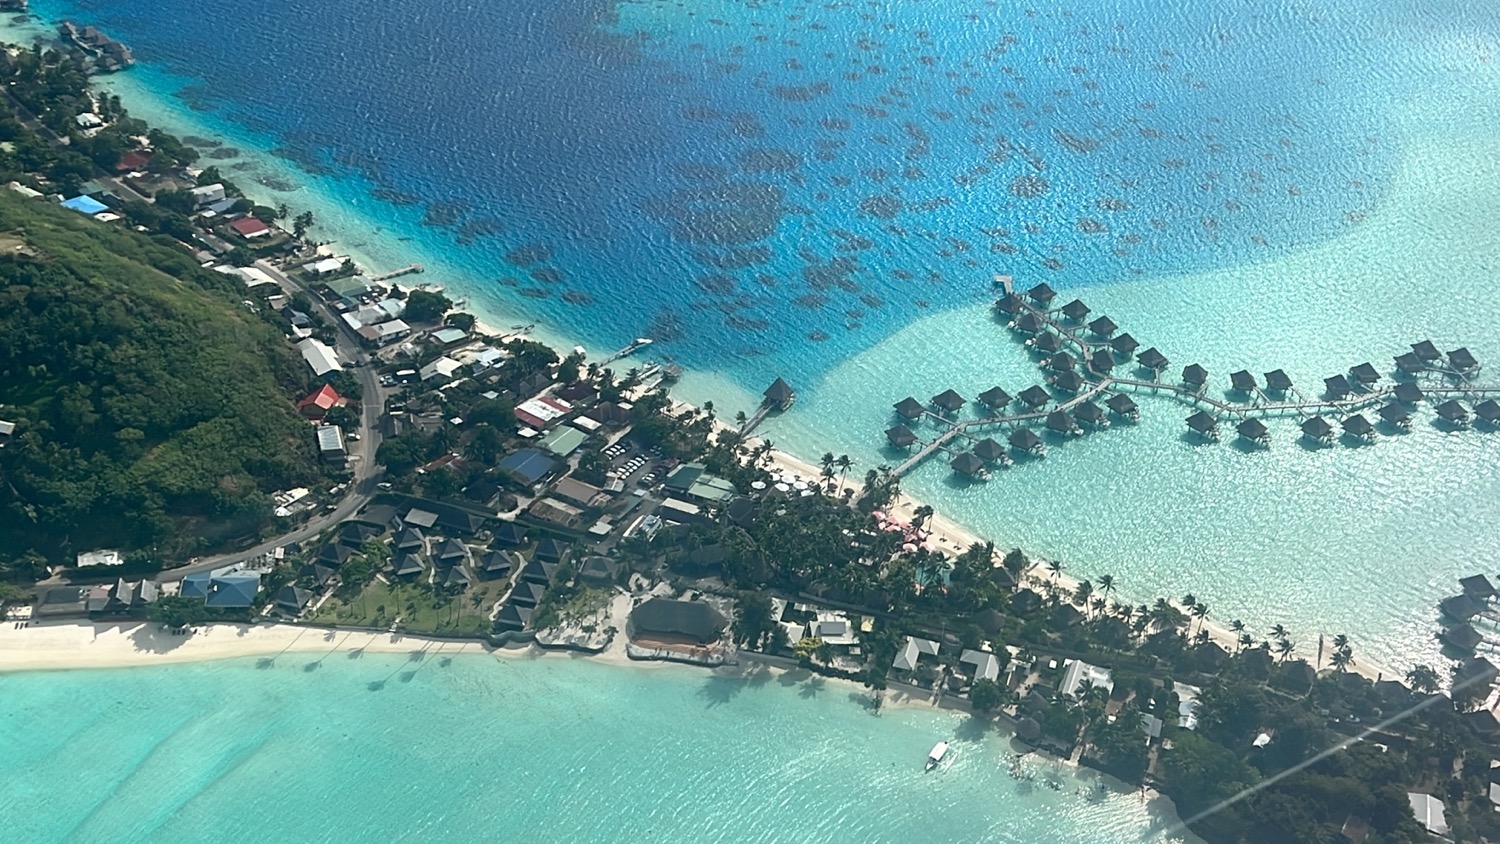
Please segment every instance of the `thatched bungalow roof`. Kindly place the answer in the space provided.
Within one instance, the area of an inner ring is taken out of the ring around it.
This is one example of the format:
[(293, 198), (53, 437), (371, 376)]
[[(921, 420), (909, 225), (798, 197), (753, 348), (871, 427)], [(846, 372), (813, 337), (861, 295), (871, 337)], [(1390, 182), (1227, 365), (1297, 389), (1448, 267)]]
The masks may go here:
[(1336, 375), (1324, 379), (1326, 395), (1334, 399), (1342, 398), (1351, 392), (1352, 388), (1347, 378), (1343, 375)]
[(1021, 309), (1023, 303), (1020, 297), (1012, 293), (1007, 293), (996, 300), (994, 304), (995, 309), (1007, 314), (1012, 314)]
[(1005, 447), (992, 438), (984, 438), (973, 445), (973, 453), (981, 459), (987, 462), (993, 462), (1002, 459), (1005, 454)]
[(909, 446), (916, 442), (918, 438), (911, 430), (904, 425), (897, 425), (887, 429), (886, 434), (890, 443), (899, 448), (904, 448)]
[(1056, 291), (1051, 288), (1047, 283), (1043, 282), (1031, 288), (1026, 294), (1033, 301), (1045, 307), (1057, 296)]
[(1293, 382), (1289, 375), (1282, 369), (1277, 369), (1264, 374), (1264, 379), (1268, 390), (1276, 392), (1283, 393), (1293, 388)]
[(1106, 375), (1111, 372), (1115, 365), (1114, 355), (1109, 351), (1105, 350), (1098, 350), (1093, 353), (1089, 360), (1089, 368), (1093, 371), (1101, 375)]
[(1008, 405), (1012, 400), (1010, 394), (1000, 387), (995, 386), (979, 394), (978, 399), (980, 402), (994, 409), (999, 409)]
[(1075, 418), (1081, 422), (1092, 425), (1098, 425), (1105, 421), (1105, 415), (1098, 405), (1090, 401), (1084, 401), (1075, 405), (1072, 412)]
[(1301, 425), (1301, 429), (1305, 436), (1320, 440), (1328, 438), (1332, 433), (1333, 429), (1331, 424), (1321, 416), (1314, 416), (1304, 421)]
[(1067, 371), (1059, 374), (1052, 379), (1053, 386), (1061, 390), (1072, 393), (1078, 392), (1084, 385), (1084, 379), (1077, 371)]
[(1458, 401), (1450, 399), (1436, 406), (1434, 410), (1439, 417), (1450, 422), (1460, 422), (1468, 420), (1468, 411)]
[(1110, 396), (1105, 403), (1112, 413), (1123, 416), (1133, 416), (1138, 414), (1138, 407), (1131, 397), (1122, 393), (1118, 393)]
[(1047, 361), (1047, 366), (1056, 372), (1072, 371), (1078, 362), (1071, 354), (1065, 351), (1060, 351), (1050, 357)]
[(1484, 611), (1484, 603), (1467, 594), (1459, 594), (1442, 600), (1438, 606), (1441, 613), (1446, 617), (1461, 621), (1465, 621)]
[(1155, 347), (1151, 347), (1137, 355), (1137, 363), (1148, 370), (1158, 371), (1165, 368), (1169, 365), (1169, 360), (1158, 350)]
[(1234, 390), (1247, 393), (1257, 390), (1257, 383), (1255, 377), (1247, 370), (1241, 370), (1230, 374), (1231, 386)]
[(1185, 366), (1182, 372), (1182, 377), (1183, 383), (1191, 387), (1201, 387), (1206, 384), (1209, 374), (1206, 368), (1196, 363)]
[(1486, 399), (1474, 405), (1473, 410), (1476, 416), (1482, 420), (1489, 423), (1495, 423), (1500, 420), (1500, 403), (1493, 399)]
[(1447, 356), (1449, 365), (1456, 370), (1462, 372), (1474, 369), (1478, 367), (1478, 361), (1470, 352), (1467, 348), (1460, 348), (1449, 352)]
[(1410, 383), (1399, 383), (1394, 389), (1394, 396), (1399, 400), (1405, 403), (1414, 404), (1422, 400), (1424, 396), (1423, 392), (1417, 385)]
[(1349, 373), (1354, 382), (1362, 386), (1367, 387), (1379, 381), (1380, 374), (1371, 363), (1366, 362), (1357, 365), (1351, 368)]
[(1363, 414), (1355, 413), (1345, 418), (1342, 422), (1342, 427), (1346, 433), (1356, 437), (1367, 437), (1374, 433), (1374, 427)]
[(1021, 451), (1035, 451), (1043, 445), (1040, 439), (1030, 428), (1017, 428), (1009, 434), (1008, 441), (1011, 447)]
[(1089, 307), (1079, 299), (1075, 299), (1060, 307), (1061, 313), (1070, 320), (1078, 321), (1086, 317), (1090, 312)]
[(962, 452), (950, 462), (951, 468), (956, 472), (971, 477), (984, 470), (984, 462), (972, 452)]
[(1186, 418), (1186, 422), (1189, 428), (1201, 434), (1207, 435), (1217, 431), (1218, 423), (1217, 419), (1207, 412), (1200, 410)]
[(1411, 414), (1404, 406), (1397, 402), (1390, 402), (1381, 408), (1378, 412), (1379, 416), (1385, 421), (1391, 424), (1400, 426), (1410, 422)]
[(1250, 441), (1260, 442), (1269, 439), (1269, 432), (1266, 426), (1260, 419), (1251, 417), (1241, 421), (1237, 426), (1238, 435)]
[(1039, 407), (1044, 405), (1051, 401), (1051, 396), (1043, 387), (1036, 385), (1027, 388), (1020, 393), (1018, 399), (1023, 403), (1033, 407)]
[(916, 419), (922, 416), (925, 410), (924, 406), (914, 398), (909, 396), (899, 401), (893, 406), (896, 413), (906, 419)]
[(1442, 354), (1430, 340), (1425, 340), (1417, 343), (1411, 344), (1412, 353), (1422, 360), (1429, 362), (1434, 362), (1442, 359)]
[(1047, 428), (1057, 433), (1068, 434), (1078, 432), (1079, 426), (1068, 412), (1061, 410), (1055, 410), (1048, 414), (1046, 421)]
[(1464, 623), (1451, 626), (1444, 629), (1439, 633), (1438, 638), (1440, 642), (1456, 650), (1467, 653), (1473, 653), (1478, 646), (1483, 642), (1483, 637), (1470, 624)]
[(1497, 592), (1492, 582), (1484, 574), (1477, 574), (1459, 579), (1459, 584), (1463, 589), (1463, 593), (1482, 600), (1497, 597)]
[(931, 402), (934, 405), (944, 410), (951, 412), (955, 412), (963, 407), (966, 401), (960, 394), (950, 388), (932, 397)]
[(1394, 357), (1394, 362), (1397, 368), (1402, 372), (1409, 375), (1419, 374), (1426, 369), (1427, 365), (1422, 359), (1412, 352), (1408, 352)]
[(1028, 312), (1023, 314), (1014, 321), (1014, 329), (1020, 333), (1031, 334), (1036, 334), (1043, 330), (1044, 324), (1034, 313)]
[(1122, 333), (1110, 340), (1110, 346), (1114, 351), (1126, 356), (1130, 356), (1138, 349), (1140, 344), (1133, 336), (1128, 333)]
[(1097, 336), (1104, 338), (1108, 337), (1118, 330), (1118, 326), (1106, 314), (1097, 318), (1089, 323), (1089, 330)]

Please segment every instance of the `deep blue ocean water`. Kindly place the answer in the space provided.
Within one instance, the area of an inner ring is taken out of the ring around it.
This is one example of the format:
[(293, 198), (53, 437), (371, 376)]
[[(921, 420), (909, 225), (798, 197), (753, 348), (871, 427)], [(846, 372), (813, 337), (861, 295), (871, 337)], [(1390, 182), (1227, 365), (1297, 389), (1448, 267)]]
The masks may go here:
[(486, 295), (605, 347), (648, 333), (675, 359), (755, 385), (778, 373), (805, 383), (922, 314), (986, 297), (996, 271), (1064, 287), (1241, 263), (1331, 236), (1356, 223), (1377, 201), (1399, 143), (1387, 117), (1389, 106), (1423, 87), (1424, 57), (1402, 54), (1387, 27), (1463, 28), (1494, 14), (1403, 4), (1106, 3), (1028, 8), (991, 2), (789, 3), (426, 2), (395, 0), (374, 10), (348, 0), (280, 5), (272, 20), (222, 2), (41, 0), (39, 14), (95, 22), (136, 49), (143, 75), (237, 137), (259, 137), (308, 171), (345, 177), (353, 202), (376, 196), (404, 206), (381, 211), (407, 224), (401, 234), (448, 254)]

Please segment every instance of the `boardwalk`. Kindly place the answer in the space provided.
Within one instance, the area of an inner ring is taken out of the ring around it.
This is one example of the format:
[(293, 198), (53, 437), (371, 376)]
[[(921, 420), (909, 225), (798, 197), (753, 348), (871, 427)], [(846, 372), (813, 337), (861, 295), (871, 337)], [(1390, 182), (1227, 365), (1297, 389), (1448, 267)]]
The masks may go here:
[[(1088, 365), (1098, 353), (1109, 354), (1112, 362), (1115, 352), (1109, 339), (1089, 337), (1089, 328), (1063, 321), (1058, 312), (1014, 295), (1006, 282), (1006, 295), (996, 306), (1015, 317), (1010, 326), (1025, 325), (1019, 332), (1037, 336), (1049, 332), (1057, 337), (1061, 350), (1077, 357), (1084, 386), (1076, 394), (1057, 403), (1053, 409), (1066, 411), (1109, 391), (1149, 393), (1212, 412), (1216, 418), (1244, 419), (1294, 416), (1304, 419), (1325, 414), (1345, 416), (1398, 400), (1398, 383), (1380, 387), (1369, 386), (1338, 397), (1310, 398), (1290, 386), (1279, 399), (1252, 382), (1245, 384), (1249, 401), (1235, 402), (1205, 394), (1206, 386), (1161, 381), (1158, 374), (1166, 365), (1152, 371), (1156, 378), (1134, 378), (1099, 373)], [(956, 439), (969, 436), (972, 429), (1003, 425), (1015, 426), (1044, 421), (1052, 410), (1037, 409), (1015, 414), (1002, 414), (967, 420), (949, 418), (929, 410), (923, 413), (947, 428), (896, 467), (893, 474), (901, 477), (940, 451), (947, 452)], [(1418, 374), (1443, 377), (1456, 383), (1424, 383), (1421, 388), (1424, 399), (1463, 398), (1474, 401), (1500, 397), (1500, 386), (1483, 386), (1467, 382), (1478, 368), (1466, 351), (1460, 350), (1471, 365), (1466, 371), (1433, 364)], [(1128, 354), (1120, 367), (1148, 368)], [(1356, 369), (1369, 369), (1367, 363)]]

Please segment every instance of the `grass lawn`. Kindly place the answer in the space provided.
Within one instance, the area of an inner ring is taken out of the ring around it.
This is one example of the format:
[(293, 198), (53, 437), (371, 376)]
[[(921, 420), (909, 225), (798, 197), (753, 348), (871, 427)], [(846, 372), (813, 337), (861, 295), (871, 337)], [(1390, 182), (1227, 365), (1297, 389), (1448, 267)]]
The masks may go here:
[(341, 595), (334, 595), (311, 619), (317, 622), (376, 627), (387, 627), (399, 616), (402, 630), (414, 633), (485, 634), (491, 631), (489, 612), (504, 590), (505, 580), (477, 581), (461, 594), (449, 595), (444, 593), (436, 594), (424, 583), (388, 583), (375, 578), (355, 597), (347, 599)]

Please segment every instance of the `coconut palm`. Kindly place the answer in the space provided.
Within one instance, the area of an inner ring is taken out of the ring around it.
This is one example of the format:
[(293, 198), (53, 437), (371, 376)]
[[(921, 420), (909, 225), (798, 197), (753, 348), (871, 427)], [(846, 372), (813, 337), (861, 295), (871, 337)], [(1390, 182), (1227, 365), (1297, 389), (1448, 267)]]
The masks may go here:
[(1054, 583), (1059, 580), (1064, 568), (1064, 564), (1058, 560), (1050, 560), (1047, 564), (1047, 569), (1051, 575), (1051, 579)]
[(1202, 633), (1204, 625), (1209, 614), (1209, 609), (1207, 605), (1200, 601), (1190, 605), (1189, 611), (1192, 617), (1198, 620), (1198, 630)]
[(1241, 633), (1238, 638), (1238, 649), (1242, 651), (1243, 650), (1252, 647), (1254, 644), (1254, 638), (1248, 633)]
[(1097, 589), (1106, 597), (1111, 597), (1116, 587), (1115, 580), (1112, 575), (1107, 573), (1097, 577)]
[(1104, 613), (1108, 603), (1105, 598), (1096, 596), (1092, 599), (1090, 603), (1093, 613), (1096, 617)]
[(1332, 645), (1335, 652), (1350, 649), (1349, 637), (1345, 634), (1341, 633), (1334, 636), (1332, 641)]
[(1288, 635), (1287, 629), (1282, 624), (1276, 624), (1270, 629), (1269, 634), (1271, 639), (1280, 640), (1286, 639)]
[(1198, 602), (1196, 596), (1192, 593), (1186, 593), (1181, 599), (1180, 604), (1185, 608), (1191, 608)]
[(734, 420), (736, 427), (742, 429), (748, 423), (748, 418), (744, 411), (738, 411), (735, 415)]
[(853, 467), (854, 461), (846, 454), (840, 454), (835, 462), (840, 472), (840, 486), (845, 484), (848, 471)]
[(1405, 678), (1409, 686), (1415, 691), (1427, 694), (1432, 694), (1437, 692), (1439, 688), (1439, 679), (1435, 670), (1430, 666), (1423, 664), (1418, 664), (1408, 671)]
[(1354, 660), (1351, 651), (1346, 648), (1337, 650), (1333, 653), (1330, 659), (1330, 663), (1337, 671), (1342, 672), (1346, 671), (1349, 665), (1353, 664)]
[(1276, 653), (1283, 662), (1287, 660), (1295, 650), (1296, 646), (1295, 642), (1286, 638), (1281, 638), (1276, 643), (1274, 649)]
[(1238, 635), (1242, 633), (1246, 630), (1246, 626), (1242, 620), (1236, 618), (1229, 623), (1228, 628), (1231, 632)]
[(1082, 606), (1087, 610), (1089, 603), (1094, 591), (1094, 586), (1086, 580), (1079, 583), (1074, 591), (1073, 597), (1073, 601)]

